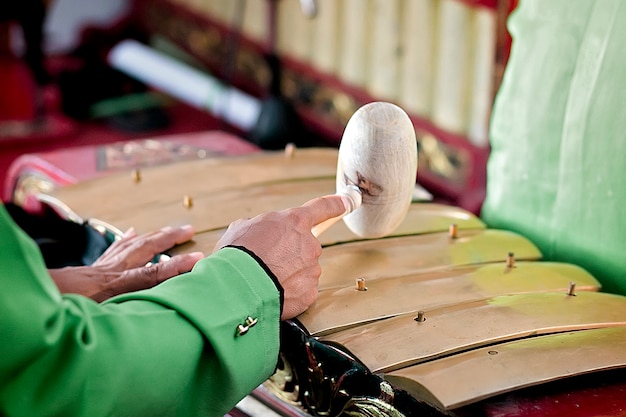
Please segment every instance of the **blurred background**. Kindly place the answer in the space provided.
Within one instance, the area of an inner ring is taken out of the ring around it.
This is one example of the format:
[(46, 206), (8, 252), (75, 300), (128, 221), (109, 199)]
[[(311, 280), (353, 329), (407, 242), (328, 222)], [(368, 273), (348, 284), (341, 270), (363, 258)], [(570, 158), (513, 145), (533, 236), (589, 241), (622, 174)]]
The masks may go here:
[(392, 101), (408, 111), (417, 131), (420, 158), (417, 179), (436, 199), (478, 212), (484, 195), (490, 109), (507, 60), (511, 42), (506, 30), (506, 18), (516, 8), (515, 0), (113, 0), (25, 0), (15, 5), (3, 5), (0, 14), (0, 172), (4, 186), (3, 199), (11, 198), (15, 178), (8, 178), (11, 165), (21, 156), (124, 141), (217, 130), (237, 136), (262, 149), (280, 149), (290, 142), (300, 146), (338, 146), (346, 121), (358, 107), (373, 100)]

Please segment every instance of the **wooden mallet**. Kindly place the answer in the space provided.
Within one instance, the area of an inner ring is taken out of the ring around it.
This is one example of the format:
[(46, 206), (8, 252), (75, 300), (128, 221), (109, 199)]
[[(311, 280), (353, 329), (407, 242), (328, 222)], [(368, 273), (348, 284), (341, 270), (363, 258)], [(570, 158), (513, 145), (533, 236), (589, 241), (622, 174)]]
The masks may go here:
[(414, 127), (408, 115), (399, 106), (386, 102), (373, 102), (360, 107), (348, 121), (339, 148), (336, 181), (336, 194), (348, 195), (353, 203), (344, 215), (328, 220), (314, 227), (312, 232), (317, 237), (333, 224), (342, 218), (349, 229), (358, 236), (366, 238), (376, 238), (390, 234), (398, 227), (405, 217), (411, 203), (417, 175), (417, 144)]

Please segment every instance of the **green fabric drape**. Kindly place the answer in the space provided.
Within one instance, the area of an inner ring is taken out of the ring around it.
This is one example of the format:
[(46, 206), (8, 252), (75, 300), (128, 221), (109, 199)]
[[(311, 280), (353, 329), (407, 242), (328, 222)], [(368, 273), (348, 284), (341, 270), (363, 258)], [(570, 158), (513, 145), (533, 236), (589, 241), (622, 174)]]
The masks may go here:
[(626, 2), (619, 0), (522, 0), (508, 21), (513, 41), (510, 59), (493, 110), (490, 132), (492, 150), (488, 164), (488, 186), (481, 216), (490, 227), (508, 229), (521, 233), (538, 245), (546, 259), (570, 262), (584, 267), (601, 281), (605, 291), (626, 294), (626, 171)]

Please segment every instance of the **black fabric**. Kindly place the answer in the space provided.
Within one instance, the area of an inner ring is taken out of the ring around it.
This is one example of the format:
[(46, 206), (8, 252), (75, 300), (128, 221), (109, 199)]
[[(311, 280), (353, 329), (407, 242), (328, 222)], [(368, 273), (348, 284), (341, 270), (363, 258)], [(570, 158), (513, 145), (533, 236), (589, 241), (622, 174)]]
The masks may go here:
[(11, 1), (5, 0), (1, 2), (0, 11), (0, 21), (15, 21), (21, 26), (26, 49), (23, 57), (38, 84), (43, 85), (47, 84), (50, 80), (49, 75), (44, 66), (43, 41), (43, 29), (46, 16), (46, 2), (43, 0), (27, 0)]
[(87, 57), (79, 68), (73, 69), (66, 69), (59, 74), (57, 81), (60, 89), (62, 98), (61, 107), (65, 115), (78, 120), (85, 120), (91, 117), (90, 112), (91, 106), (100, 101), (129, 94), (142, 93), (147, 91), (147, 87), (141, 83), (112, 68), (105, 63), (98, 61), (94, 58)]
[(41, 213), (32, 213), (25, 210), (21, 207), (12, 203), (5, 203), (5, 207), (13, 219), (38, 245), (48, 268), (59, 268), (67, 266), (91, 265), (106, 249), (112, 242), (88, 224), (80, 224), (61, 218), (54, 210), (47, 208)]

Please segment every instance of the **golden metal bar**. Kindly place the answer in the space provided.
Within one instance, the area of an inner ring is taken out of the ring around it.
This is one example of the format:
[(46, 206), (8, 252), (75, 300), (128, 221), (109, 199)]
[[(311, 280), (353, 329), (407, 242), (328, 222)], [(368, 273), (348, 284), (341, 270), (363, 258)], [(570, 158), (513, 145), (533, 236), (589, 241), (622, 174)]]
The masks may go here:
[(353, 328), (327, 336), (322, 340), (331, 340), (344, 346), (375, 373), (392, 371), (441, 357), (506, 341), (537, 335), (595, 328), (626, 325), (626, 297), (601, 292), (581, 292), (575, 297), (568, 296), (565, 290), (557, 292), (507, 295), (472, 302), (425, 310), (426, 320), (415, 323), (415, 313), (407, 314)]
[(365, 277), (370, 283), (377, 279), (421, 273), (446, 269), (455, 266), (469, 265), (502, 261), (503, 268), (507, 253), (514, 251), (519, 260), (538, 260), (542, 254), (530, 241), (515, 233), (501, 230), (460, 230), (457, 239), (451, 240), (446, 232), (412, 236), (405, 236), (347, 243), (325, 248), (320, 258), (322, 273), (320, 280), (320, 290), (350, 286), (357, 277)]
[(485, 299), (501, 295), (538, 292), (561, 291), (566, 293), (570, 281), (576, 280), (579, 291), (597, 291), (600, 287), (599, 281), (582, 268), (570, 264), (545, 262), (518, 262), (516, 268), (508, 270), (504, 263), (459, 267), (438, 271), (372, 280), (367, 280), (368, 291), (364, 292), (355, 291), (353, 285), (320, 291), (317, 301), (298, 318), (311, 334), (320, 336), (358, 325), (420, 310), (428, 310), (444, 306)]
[(429, 402), (443, 409), (449, 410), (473, 403), (500, 394), (531, 386), (592, 372), (626, 367), (626, 326), (577, 331), (536, 337), (482, 348), (406, 368), (386, 374), (385, 379), (391, 383), (406, 390), (415, 397)]
[(287, 181), (292, 182), (305, 179), (326, 178), (333, 181), (333, 193), (337, 161), (337, 148), (304, 148), (297, 151), (292, 158), (285, 158), (283, 151), (268, 151), (238, 156), (221, 156), (197, 160), (189, 160), (163, 165), (141, 168), (141, 182), (128, 181), (131, 169), (78, 183), (55, 190), (54, 195), (83, 216), (104, 218), (108, 216), (118, 218), (137, 208), (137, 202), (141, 202), (142, 208), (180, 200), (180, 194), (192, 195), (196, 198), (211, 197), (215, 193), (253, 186)]
[[(400, 225), (390, 236), (400, 236), (416, 234), (423, 234), (446, 231), (451, 220), (457, 222), (459, 230), (474, 229), (485, 229), (484, 223), (471, 213), (459, 208), (433, 203), (413, 203), (410, 207), (406, 217)], [(203, 219), (201, 215), (198, 219), (199, 224), (194, 223), (196, 234), (193, 241), (176, 249), (177, 253), (199, 250), (210, 253), (219, 239), (226, 229), (227, 223), (215, 230), (207, 230), (203, 228), (210, 219), (213, 224), (218, 223), (218, 218)], [(352, 233), (343, 222), (338, 222), (318, 237), (323, 246), (327, 246), (345, 242), (360, 240), (361, 239)], [(263, 208), (274, 209), (266, 204), (261, 197), (256, 203), (256, 207), (251, 207), (249, 202), (242, 201), (237, 207), (230, 206), (231, 214), (243, 214), (248, 217), (259, 213)], [(213, 209), (197, 205), (205, 203), (194, 201), (195, 209), (201, 214), (209, 212)], [(153, 216), (159, 216), (161, 224), (167, 220), (155, 211)], [(219, 205), (216, 195), (216, 202), (207, 200), (206, 204)], [(154, 219), (147, 219), (143, 222), (154, 222)], [(147, 226), (141, 225), (140, 229), (143, 230)], [(139, 217), (135, 221), (142, 221)], [(333, 186), (329, 182), (328, 187)]]

